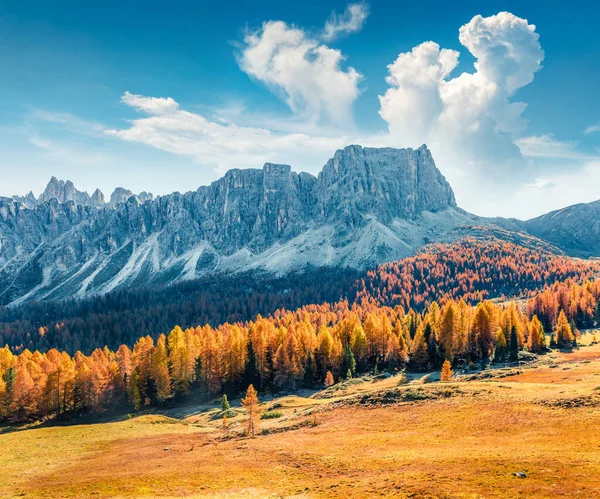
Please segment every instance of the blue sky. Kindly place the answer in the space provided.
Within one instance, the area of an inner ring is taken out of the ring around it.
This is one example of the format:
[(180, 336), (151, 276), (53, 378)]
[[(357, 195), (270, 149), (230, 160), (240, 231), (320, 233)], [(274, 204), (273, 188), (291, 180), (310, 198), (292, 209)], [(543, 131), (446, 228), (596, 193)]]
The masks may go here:
[(600, 16), (598, 2), (514, 2), (376, 1), (358, 4), (343, 2), (157, 2), (3, 1), (0, 12), (0, 195), (41, 191), (51, 175), (71, 179), (80, 189), (110, 191), (118, 185), (159, 194), (190, 190), (214, 180), (231, 167), (259, 167), (266, 161), (284, 162), (316, 174), (336, 149), (351, 142), (377, 146), (417, 147), (425, 141), (456, 192), (459, 205), (478, 214), (529, 217), (576, 202), (600, 199), (600, 41), (595, 33)]

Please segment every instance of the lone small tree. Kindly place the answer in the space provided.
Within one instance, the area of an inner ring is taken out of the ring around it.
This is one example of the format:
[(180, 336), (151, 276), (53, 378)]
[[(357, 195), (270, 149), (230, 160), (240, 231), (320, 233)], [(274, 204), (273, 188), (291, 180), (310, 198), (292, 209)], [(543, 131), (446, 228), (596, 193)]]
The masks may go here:
[(230, 405), (226, 394), (224, 394), (221, 400), (221, 410), (225, 412), (226, 411), (230, 410)]
[(245, 409), (248, 416), (246, 430), (247, 428), (247, 434), (254, 438), (258, 429), (259, 419), (259, 402), (257, 393), (252, 384), (248, 388), (245, 398), (242, 399), (241, 404)]
[(451, 368), (451, 364), (449, 360), (445, 360), (442, 366), (440, 377), (440, 381), (443, 382), (449, 382), (454, 373)]
[(571, 326), (563, 310), (561, 310), (557, 322), (556, 328), (555, 330), (557, 338), (556, 340), (559, 347), (563, 348), (572, 346), (575, 339), (575, 337), (573, 334)]
[(328, 371), (326, 375), (325, 381), (324, 384), (328, 387), (333, 385), (334, 383), (334, 379), (332, 374), (331, 371)]

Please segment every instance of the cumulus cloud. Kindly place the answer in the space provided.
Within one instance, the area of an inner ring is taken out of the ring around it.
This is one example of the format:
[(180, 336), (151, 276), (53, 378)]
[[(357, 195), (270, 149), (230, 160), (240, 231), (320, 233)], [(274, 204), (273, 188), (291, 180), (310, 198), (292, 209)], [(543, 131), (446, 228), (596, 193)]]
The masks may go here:
[[(464, 72), (452, 77), (459, 64), (459, 52), (442, 48), (430, 40), (401, 55), (388, 67), (389, 73), (387, 80), (390, 87), (380, 99), (380, 115), (388, 124), (391, 137), (403, 146), (426, 143), (432, 148), (436, 160), (454, 183), (459, 197), (473, 190), (466, 178), (476, 181), (491, 179), (497, 192), (501, 177), (525, 174), (526, 163), (514, 140), (527, 126), (522, 114), (526, 107), (524, 103), (511, 101), (514, 92), (532, 81), (544, 57), (534, 26), (510, 13), (503, 12), (491, 17), (476, 16), (459, 30), (459, 41), (476, 59), (473, 73)], [(481, 201), (492, 202), (487, 193)]]
[(107, 130), (104, 134), (130, 142), (140, 143), (168, 152), (193, 158), (197, 163), (212, 167), (221, 173), (230, 168), (260, 167), (266, 161), (287, 162), (292, 158), (298, 159), (294, 166), (314, 171), (323, 165), (334, 149), (344, 146), (347, 140), (344, 136), (312, 136), (301, 133), (277, 133), (265, 128), (235, 125), (231, 123), (213, 121), (199, 114), (180, 109), (179, 104), (171, 98), (160, 98), (137, 95), (126, 92), (121, 99), (123, 103), (149, 115), (131, 121), (129, 128)]
[(345, 59), (341, 52), (321, 43), (301, 29), (286, 24), (280, 21), (264, 22), (260, 30), (247, 33), (244, 39), (244, 47), (238, 57), (239, 67), (250, 76), (264, 83), (282, 95), (293, 112), (303, 118), (315, 123), (324, 122), (336, 124), (347, 123), (352, 118), (352, 106), (359, 93), (358, 85), (362, 76), (352, 67), (342, 68)]
[(363, 27), (369, 14), (369, 6), (365, 3), (356, 3), (348, 5), (344, 13), (341, 16), (333, 12), (330, 17), (326, 22), (323, 35), (324, 41), (331, 41), (341, 36), (360, 31)]

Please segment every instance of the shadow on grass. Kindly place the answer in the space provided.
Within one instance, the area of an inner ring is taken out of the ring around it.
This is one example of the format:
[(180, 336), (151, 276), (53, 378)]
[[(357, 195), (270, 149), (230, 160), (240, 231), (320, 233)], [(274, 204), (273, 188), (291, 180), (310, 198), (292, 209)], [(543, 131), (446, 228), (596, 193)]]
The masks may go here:
[(67, 427), (92, 424), (102, 424), (119, 422), (145, 415), (162, 415), (173, 418), (180, 419), (195, 415), (199, 415), (217, 407), (220, 402), (207, 398), (200, 398), (192, 401), (188, 400), (179, 402), (175, 401), (164, 407), (148, 407), (134, 412), (130, 407), (116, 407), (97, 413), (92, 412), (79, 415), (62, 415), (58, 417), (50, 417), (43, 420), (31, 421), (0, 425), (0, 435), (27, 430), (46, 428)]

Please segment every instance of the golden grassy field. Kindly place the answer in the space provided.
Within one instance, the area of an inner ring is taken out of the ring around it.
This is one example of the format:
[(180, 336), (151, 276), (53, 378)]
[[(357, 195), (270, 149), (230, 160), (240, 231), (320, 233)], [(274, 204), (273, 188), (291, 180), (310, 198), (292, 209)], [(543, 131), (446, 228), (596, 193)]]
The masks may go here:
[[(287, 396), (263, 403), (266, 410), (276, 406), (283, 416), (260, 422), (265, 433), (253, 439), (240, 436), (245, 415), (230, 418), (230, 426), (225, 431), (216, 406), (190, 406), (160, 414), (147, 414), (115, 422), (29, 428), (0, 434), (0, 497), (93, 498), (145, 498), (340, 497), (485, 498), (526, 497), (600, 497), (600, 345), (589, 346), (590, 335), (585, 335), (582, 349), (571, 353), (550, 353), (531, 365), (491, 371), (489, 377), (461, 374), (456, 382), (444, 384), (417, 377), (399, 385), (400, 377), (342, 385), (308, 396)], [(522, 470), (526, 478), (513, 476)]]

